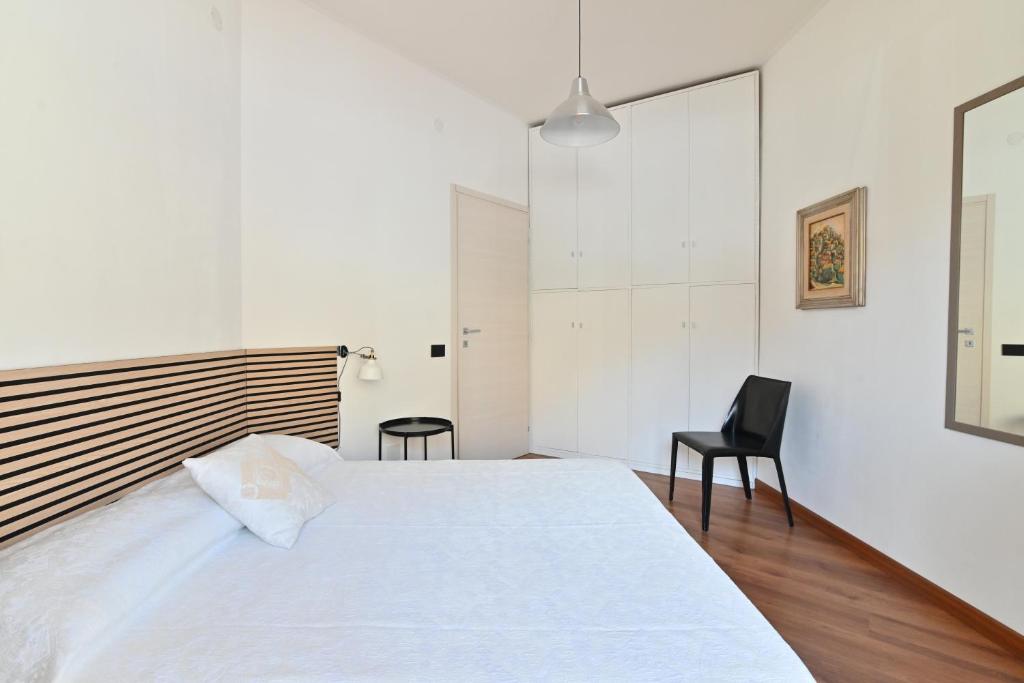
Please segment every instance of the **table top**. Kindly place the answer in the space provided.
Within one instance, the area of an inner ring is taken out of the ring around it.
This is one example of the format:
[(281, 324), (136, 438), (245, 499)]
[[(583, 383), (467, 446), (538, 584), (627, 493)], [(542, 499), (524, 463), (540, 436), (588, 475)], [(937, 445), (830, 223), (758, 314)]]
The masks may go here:
[(427, 436), (439, 434), (453, 430), (453, 424), (449, 419), (434, 417), (405, 417), (384, 421), (379, 424), (379, 432), (395, 436)]

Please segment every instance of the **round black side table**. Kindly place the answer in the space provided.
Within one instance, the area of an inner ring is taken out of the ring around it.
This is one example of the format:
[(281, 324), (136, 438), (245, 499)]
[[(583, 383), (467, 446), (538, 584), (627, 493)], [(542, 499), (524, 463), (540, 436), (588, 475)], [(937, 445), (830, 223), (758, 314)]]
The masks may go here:
[(404, 442), (404, 460), (408, 460), (408, 438), (413, 437), (424, 437), (424, 460), (427, 460), (427, 437), (447, 432), (451, 433), (451, 458), (455, 459), (454, 425), (451, 421), (443, 418), (431, 417), (405, 417), (389, 420), (379, 423), (378, 442), (378, 460), (382, 460), (382, 436), (385, 434), (402, 437)]

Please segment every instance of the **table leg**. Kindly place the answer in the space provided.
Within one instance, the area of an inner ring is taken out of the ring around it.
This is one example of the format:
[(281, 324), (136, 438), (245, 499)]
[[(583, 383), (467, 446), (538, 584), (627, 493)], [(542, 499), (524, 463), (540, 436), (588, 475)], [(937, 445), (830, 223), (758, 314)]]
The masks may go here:
[(382, 432), (378, 431), (378, 461), (382, 460)]
[(426, 461), (428, 458), (428, 447), (427, 443), (428, 441), (428, 437), (424, 436), (424, 460)]
[(451, 457), (454, 461), (455, 457), (455, 440), (454, 427), (450, 430), (451, 438)]
[(404, 460), (408, 460), (408, 437), (403, 437), (404, 441)]

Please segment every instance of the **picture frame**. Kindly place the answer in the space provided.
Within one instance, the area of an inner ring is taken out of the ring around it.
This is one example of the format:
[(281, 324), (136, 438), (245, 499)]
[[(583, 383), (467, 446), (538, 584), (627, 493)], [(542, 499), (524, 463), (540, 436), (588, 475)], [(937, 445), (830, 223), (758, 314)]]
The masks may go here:
[(866, 281), (866, 217), (867, 187), (858, 187), (797, 211), (796, 252), (796, 309), (811, 309), (865, 306)]

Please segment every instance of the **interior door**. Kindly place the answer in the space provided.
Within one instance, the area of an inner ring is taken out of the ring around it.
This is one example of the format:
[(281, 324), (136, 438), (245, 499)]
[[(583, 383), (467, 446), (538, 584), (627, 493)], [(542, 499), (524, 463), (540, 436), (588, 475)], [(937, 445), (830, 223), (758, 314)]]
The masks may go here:
[(579, 324), (578, 334), (579, 364), (579, 452), (586, 454), (628, 460), (628, 452), (629, 303), (628, 290), (581, 291), (578, 296)]
[(690, 210), (690, 282), (755, 281), (757, 265), (759, 124), (758, 115), (759, 109), (756, 74), (694, 90), (690, 96), (691, 165), (690, 178), (691, 195)]
[(577, 315), (576, 302), (577, 292), (539, 292), (532, 295), (530, 305), (531, 326), (530, 345), (530, 442), (533, 451), (555, 450), (573, 452), (577, 451), (578, 417), (577, 405), (578, 385), (577, 354)]
[[(670, 464), (672, 432), (688, 430), (689, 420), (689, 293), (686, 284), (632, 289), (631, 330), (631, 377), (630, 458), (634, 461), (667, 469)], [(684, 469), (690, 467), (685, 453), (679, 464)]]
[(989, 262), (992, 249), (990, 242), (993, 219), (993, 196), (987, 195), (978, 197), (965, 197), (962, 202), (960, 242), (960, 284), (959, 288), (957, 366), (955, 394), (955, 417), (957, 421), (973, 425), (988, 426), (987, 398), (988, 394), (989, 348), (987, 337), (987, 313), (991, 305), (991, 266)]
[(539, 129), (533, 128), (529, 135), (529, 172), (531, 225), (530, 248), (530, 260), (531, 288), (535, 290), (576, 288), (577, 284), (577, 155), (574, 149), (556, 146), (546, 142), (539, 136)]
[(690, 172), (689, 93), (679, 93), (635, 105), (631, 109), (631, 243), (633, 284), (658, 284), (688, 282), (688, 228)]
[(459, 458), (512, 458), (528, 453), (528, 384), (529, 368), (528, 265), (528, 216), (525, 209), (456, 191), (457, 249), (457, 389), (458, 421), (456, 434)]
[(579, 150), (579, 266), (580, 286), (586, 288), (607, 288), (626, 287), (629, 283), (629, 167), (630, 111), (627, 106), (612, 111), (621, 126), (620, 134), (607, 143)]
[[(745, 378), (756, 369), (756, 301), (755, 286), (750, 284), (735, 285), (690, 286), (690, 431), (716, 431), (720, 429), (729, 408)], [(735, 460), (724, 459), (715, 465), (715, 476), (739, 480), (739, 471)], [(691, 454), (691, 469), (699, 471), (701, 462), (699, 456)]]

